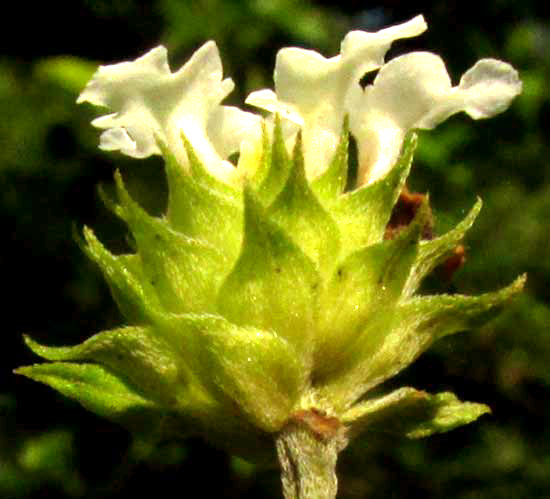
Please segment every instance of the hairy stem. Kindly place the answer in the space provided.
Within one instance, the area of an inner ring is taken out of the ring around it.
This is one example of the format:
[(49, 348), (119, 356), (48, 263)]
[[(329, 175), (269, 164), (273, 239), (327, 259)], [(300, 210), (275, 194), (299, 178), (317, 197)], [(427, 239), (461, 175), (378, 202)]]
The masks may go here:
[(277, 452), (281, 468), (281, 475), (284, 495), (285, 499), (335, 499), (337, 491), (336, 465), (338, 454), (347, 444), (343, 428), (338, 421), (333, 418), (328, 418), (314, 411), (297, 414), (279, 434), (276, 441)]

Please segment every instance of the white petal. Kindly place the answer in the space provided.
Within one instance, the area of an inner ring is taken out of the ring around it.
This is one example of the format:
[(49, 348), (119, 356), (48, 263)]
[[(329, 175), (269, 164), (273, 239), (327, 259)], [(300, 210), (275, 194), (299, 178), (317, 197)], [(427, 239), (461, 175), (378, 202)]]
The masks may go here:
[(371, 113), (368, 118), (363, 122), (361, 130), (354, 134), (357, 138), (359, 153), (359, 164), (357, 180), (357, 185), (359, 186), (376, 181), (387, 173), (395, 163), (399, 156), (400, 151), (406, 132), (393, 121), (383, 114), (379, 114)]
[(303, 119), (301, 116), (291, 104), (286, 104), (278, 100), (275, 92), (269, 89), (263, 89), (251, 93), (246, 99), (245, 103), (268, 111), (274, 114), (278, 114), (282, 117), (291, 121), (299, 125), (303, 125)]
[(101, 134), (100, 141), (100, 149), (107, 151), (119, 150), (130, 156), (137, 157), (144, 157), (138, 154), (136, 146), (136, 142), (131, 139), (125, 129), (121, 128), (111, 128)]
[(334, 91), (339, 63), (339, 58), (327, 59), (317, 52), (292, 47), (281, 49), (277, 55), (274, 76), (275, 86), (278, 100), (296, 107), (303, 116), (315, 111), (319, 103), (319, 98), (329, 95)]
[(119, 91), (124, 89), (120, 87), (120, 80), (139, 80), (143, 78), (145, 82), (152, 74), (161, 77), (170, 73), (167, 61), (166, 52), (166, 48), (162, 46), (158, 46), (134, 61), (130, 62), (126, 62), (105, 66), (100, 66), (77, 99), (77, 103), (89, 102), (95, 105), (114, 108), (119, 103), (124, 101), (124, 93)]
[(464, 100), (464, 109), (473, 119), (488, 118), (507, 109), (512, 99), (521, 93), (522, 85), (517, 72), (509, 64), (493, 59), (482, 59), (466, 72), (461, 79), (458, 90)]
[(427, 25), (422, 15), (419, 15), (407, 22), (380, 30), (376, 32), (353, 31), (347, 34), (341, 45), (341, 56), (344, 61), (353, 67), (354, 77), (361, 77), (367, 72), (378, 68), (383, 65), (385, 55), (394, 41), (400, 39), (414, 37), (419, 35), (427, 29)]
[[(100, 148), (103, 150), (113, 151), (118, 150), (124, 154), (136, 158), (144, 158), (156, 154), (160, 154), (155, 138), (147, 129), (142, 126), (125, 125), (126, 120), (118, 118), (118, 114), (114, 113), (97, 118), (92, 121), (92, 125), (98, 128), (107, 129), (101, 136), (100, 141)], [(129, 147), (129, 142), (120, 135), (120, 131), (124, 131), (124, 135), (132, 142), (133, 147)], [(136, 110), (135, 122), (139, 124), (138, 115), (138, 110)], [(117, 141), (116, 137), (119, 137), (120, 143), (120, 148), (116, 147)], [(148, 120), (150, 119), (146, 113), (142, 120)], [(113, 134), (109, 133), (109, 129), (113, 129)]]
[(210, 117), (207, 128), (208, 136), (214, 145), (216, 150), (221, 157), (226, 158), (239, 150), (241, 142), (260, 124), (261, 120), (259, 116), (243, 111), (237, 107), (229, 106), (219, 106)]
[(448, 98), (452, 87), (451, 82), (444, 64), (441, 58), (428, 52), (413, 52), (393, 59), (380, 70), (366, 96), (365, 104), (370, 110), (374, 109), (388, 116), (402, 128), (407, 129), (415, 127), (429, 127), (426, 116), (433, 114), (433, 110), (439, 107), (442, 100)]
[(383, 29), (377, 32), (377, 34), (380, 38), (384, 38), (390, 42), (399, 39), (413, 37), (420, 35), (427, 29), (427, 25), (422, 15), (419, 15), (406, 22)]

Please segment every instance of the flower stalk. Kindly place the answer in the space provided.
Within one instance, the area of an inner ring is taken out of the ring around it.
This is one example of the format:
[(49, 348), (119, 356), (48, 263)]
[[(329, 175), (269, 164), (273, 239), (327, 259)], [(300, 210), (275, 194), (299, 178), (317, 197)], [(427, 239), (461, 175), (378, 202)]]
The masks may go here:
[(336, 465), (339, 452), (343, 450), (347, 444), (347, 439), (344, 428), (336, 418), (329, 418), (312, 410), (295, 416), (290, 420), (277, 436), (276, 441), (277, 454), (279, 459), (283, 489), (285, 499), (334, 499), (336, 495), (338, 482), (336, 472)]

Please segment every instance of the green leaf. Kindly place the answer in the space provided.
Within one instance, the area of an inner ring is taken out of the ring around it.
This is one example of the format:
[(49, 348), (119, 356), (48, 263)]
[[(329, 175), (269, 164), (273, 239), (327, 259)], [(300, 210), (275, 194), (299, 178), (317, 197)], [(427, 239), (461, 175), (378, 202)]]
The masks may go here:
[(238, 256), (242, 239), (242, 195), (240, 191), (225, 184), (211, 176), (201, 164), (188, 142), (184, 140), (191, 165), (190, 172), (186, 172), (173, 156), (163, 145), (159, 143), (164, 158), (169, 190), (169, 197), (167, 213), (167, 220), (169, 224), (175, 231), (180, 232), (191, 238), (201, 241), (219, 250), (229, 268)]
[(331, 269), (337, 260), (339, 249), (338, 229), (334, 221), (321, 205), (312, 191), (306, 178), (302, 148), (301, 133), (296, 140), (291, 172), (283, 189), (268, 211), (269, 218), (282, 227), (285, 232), (293, 241), (310, 259), (316, 263), (322, 274)]
[(330, 205), (330, 213), (336, 221), (340, 232), (343, 254), (347, 255), (358, 249), (378, 242), (382, 240), (394, 206), (402, 189), (409, 172), (416, 143), (416, 135), (412, 134), (407, 137), (401, 156), (396, 164), (386, 176), (373, 183), (348, 192), (337, 198), (335, 202)]
[(346, 115), (339, 144), (337, 148), (334, 156), (328, 168), (320, 175), (312, 181), (311, 186), (312, 189), (323, 204), (329, 204), (342, 194), (346, 186), (348, 175), (348, 162), (349, 132), (349, 121)]
[[(193, 393), (190, 386), (179, 385), (179, 389), (172, 387), (170, 393), (160, 384), (155, 385), (158, 392), (150, 396), (155, 390), (154, 381), (146, 379), (148, 374), (158, 376), (163, 364), (157, 364), (156, 369), (141, 373), (134, 368), (130, 376), (118, 374), (108, 367), (85, 360), (81, 362), (57, 362), (21, 367), (13, 372), (50, 386), (64, 395), (77, 401), (86, 409), (126, 427), (137, 436), (151, 440), (182, 438), (200, 432), (196, 421), (201, 417), (204, 424), (212, 424), (212, 420), (219, 420), (220, 408), (214, 400), (201, 394)], [(58, 348), (44, 347), (26, 338), (27, 344), (38, 354), (51, 359), (65, 357), (97, 357), (110, 364), (116, 364), (117, 352), (101, 344), (106, 338), (96, 339), (94, 337), (78, 347)], [(147, 362), (139, 359), (141, 352), (121, 351), (128, 358), (119, 360), (118, 369), (124, 363), (144, 366)], [(233, 418), (230, 422), (235, 428), (236, 424)], [(129, 349), (131, 341), (126, 344)]]
[(414, 264), (404, 291), (404, 296), (411, 296), (418, 288), (423, 278), (427, 275), (438, 265), (443, 262), (464, 237), (465, 234), (473, 224), (481, 209), (482, 205), (481, 199), (478, 200), (463, 221), (459, 223), (456, 227), (440, 237), (431, 240), (421, 241), (417, 259)]
[(277, 431), (289, 416), (291, 410), (302, 392), (306, 382), (307, 372), (295, 350), (290, 343), (273, 332), (261, 330), (253, 327), (240, 327), (219, 316), (199, 315), (190, 315), (173, 316), (165, 326), (180, 338), (181, 349), (186, 360), (201, 383), (226, 406), (220, 412), (231, 413), (237, 408), (245, 414), (250, 422), (267, 431)]
[(311, 351), (317, 292), (319, 277), (312, 262), (284, 233), (281, 229), (267, 218), (262, 208), (247, 189), (245, 195), (245, 231), (242, 252), (233, 270), (222, 286), (218, 298), (218, 307), (220, 314), (239, 325), (249, 325), (265, 330), (272, 330), (289, 341), (301, 352)]
[(354, 357), (348, 362), (343, 364), (345, 369), (335, 374), (323, 389), (324, 396), (332, 398), (336, 407), (342, 409), (347, 407), (369, 390), (406, 368), (435, 341), (447, 335), (477, 327), (496, 315), (505, 304), (515, 295), (522, 290), (525, 280), (524, 275), (507, 287), (501, 290), (475, 297), (456, 295), (443, 295), (413, 298), (395, 307), (381, 308), (373, 316), (365, 329), (349, 347)]
[(431, 344), (435, 340), (454, 333), (476, 328), (481, 326), (501, 312), (502, 307), (523, 290), (526, 280), (526, 275), (521, 275), (512, 284), (500, 290), (483, 294), (479, 296), (449, 295), (441, 295), (417, 297), (410, 299), (399, 306), (395, 313), (399, 316), (405, 330), (414, 329), (417, 339), (409, 339), (415, 342), (417, 347), (425, 341)]
[(111, 290), (113, 296), (121, 312), (131, 322), (137, 324), (150, 322), (153, 316), (157, 315), (162, 309), (161, 305), (154, 289), (143, 275), (138, 256), (127, 255), (115, 256), (106, 249), (96, 237), (91, 229), (85, 227), (83, 231), (86, 243), (77, 238), (82, 249), (88, 257), (98, 264)]
[(50, 347), (38, 344), (29, 337), (25, 337), (25, 341), (31, 350), (41, 357), (51, 361), (91, 361), (102, 365), (120, 378), (128, 381), (150, 400), (154, 400), (165, 405), (172, 407), (179, 405), (179, 401), (183, 400), (182, 405), (185, 405), (186, 379), (182, 377), (184, 368), (162, 339), (156, 338), (151, 327), (124, 327), (98, 333), (79, 345), (67, 347)]
[(354, 252), (338, 265), (321, 294), (319, 309), (319, 349), (316, 353), (317, 377), (344, 368), (348, 369), (356, 361), (354, 341), (362, 332), (375, 315), (379, 315), (381, 309), (393, 307), (400, 297), (412, 265), (416, 258), (422, 230), (430, 213), (426, 202), (418, 211), (416, 218), (407, 228), (394, 239), (381, 242)]
[(126, 427), (139, 437), (154, 441), (174, 440), (200, 433), (213, 442), (234, 452), (250, 458), (265, 458), (266, 448), (272, 451), (271, 442), (265, 435), (241, 417), (237, 417), (234, 409), (220, 406), (210, 399), (210, 404), (205, 403), (201, 406), (190, 406), (188, 411), (175, 410), (155, 403), (143, 396), (134, 386), (114, 374), (106, 367), (91, 363), (55, 362), (22, 367), (14, 372), (54, 388), (62, 394), (76, 400), (85, 408), (99, 415)]
[(354, 406), (342, 416), (342, 422), (350, 426), (350, 432), (352, 437), (364, 432), (374, 433), (374, 432), (398, 435), (404, 435), (410, 438), (419, 438), (428, 436), (435, 433), (445, 432), (474, 421), (484, 414), (490, 413), (490, 408), (483, 404), (468, 402), (461, 402), (453, 393), (445, 392), (434, 395), (408, 387), (403, 387), (384, 396), (366, 400)]
[(87, 409), (101, 416), (122, 424), (127, 424), (136, 418), (140, 419), (156, 411), (156, 405), (139, 394), (126, 382), (122, 380), (105, 367), (91, 363), (82, 364), (59, 362), (44, 364), (39, 364), (19, 368), (14, 372), (50, 386), (64, 395), (76, 400)]
[(117, 189), (123, 211), (123, 215), (131, 230), (136, 241), (145, 279), (156, 291), (164, 307), (172, 313), (201, 312), (215, 311), (215, 300), (218, 289), (228, 269), (223, 249), (221, 251), (210, 243), (200, 240), (191, 238), (172, 229), (166, 221), (149, 215), (130, 197), (123, 184), (120, 174), (116, 174)]

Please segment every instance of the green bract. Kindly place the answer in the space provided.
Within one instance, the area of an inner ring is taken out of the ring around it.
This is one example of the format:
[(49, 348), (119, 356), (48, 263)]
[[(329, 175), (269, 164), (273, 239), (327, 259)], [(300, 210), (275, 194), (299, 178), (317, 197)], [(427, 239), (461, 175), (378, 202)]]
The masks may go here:
[[(273, 437), (293, 418), (309, 411), (339, 420), (351, 437), (364, 431), (394, 432), (417, 438), (473, 421), (489, 409), (483, 404), (463, 403), (450, 393), (432, 395), (407, 387), (374, 397), (371, 391), (409, 365), (438, 338), (471, 328), (490, 317), (523, 287), (524, 277), (502, 290), (477, 297), (454, 295), (424, 296), (415, 294), (423, 278), (450, 255), (478, 214), (480, 201), (454, 230), (430, 241), (421, 238), (430, 214), (426, 203), (418, 209), (414, 220), (390, 240), (383, 236), (410, 169), (417, 137), (410, 128), (427, 128), (462, 108), (470, 112), (473, 104), (459, 92), (448, 86), (436, 99), (424, 89), (425, 100), (434, 100), (415, 119), (400, 123), (395, 117), (392, 147), (401, 149), (389, 165), (379, 157), (372, 160), (372, 169), (361, 164), (358, 184), (348, 189), (348, 144), (350, 129), (356, 140), (369, 132), (359, 116), (344, 106), (322, 132), (338, 138), (323, 151), (311, 151), (320, 141), (314, 136), (322, 127), (315, 110), (300, 101), (284, 104), (292, 58), (316, 56), (285, 52), (278, 60), (281, 98), (268, 94), (280, 114), (285, 104), (293, 109), (268, 120), (218, 104), (232, 87), (221, 75), (214, 43), (208, 43), (177, 74), (170, 73), (159, 48), (134, 62), (101, 68), (81, 99), (113, 107), (115, 114), (97, 119), (97, 125), (107, 129), (102, 138), (103, 149), (117, 149), (136, 157), (160, 153), (164, 158), (169, 188), (168, 212), (161, 218), (150, 216), (129, 194), (120, 175), (116, 173), (117, 201), (105, 200), (129, 227), (137, 246), (135, 254), (114, 255), (86, 228), (82, 248), (100, 267), (129, 326), (97, 334), (78, 346), (57, 348), (42, 346), (27, 338), (30, 349), (51, 362), (22, 368), (16, 372), (50, 385), (95, 412), (151, 438), (176, 438), (198, 433), (250, 459), (272, 451)], [(365, 72), (379, 67), (392, 39), (415, 35), (425, 27), (417, 17), (402, 29), (346, 37), (341, 60), (325, 59), (332, 79), (362, 77), (349, 65), (357, 63)], [(499, 112), (518, 90), (515, 79), (505, 97), (474, 103), (489, 115)], [(166, 89), (172, 108), (144, 112), (157, 97), (154, 77), (143, 79), (150, 71)], [(345, 85), (338, 92), (323, 91), (335, 106), (349, 98)], [(242, 151), (238, 169), (225, 159), (236, 150)], [(189, 94), (181, 99), (176, 89), (181, 80)], [(129, 97), (119, 87), (128, 74)], [(367, 111), (368, 127), (375, 123), (372, 111)], [(328, 155), (327, 164), (310, 164)], [(208, 91), (204, 105), (194, 102)], [(303, 81), (316, 81), (312, 70)], [(395, 63), (378, 77), (393, 73)], [(358, 88), (349, 85), (356, 102)], [(223, 143), (224, 132), (230, 137), (230, 145)], [(359, 57), (374, 59), (365, 66)], [(367, 154), (359, 143), (360, 159)], [(375, 51), (365, 50), (375, 40)], [(503, 67), (484, 61), (493, 69)]]

